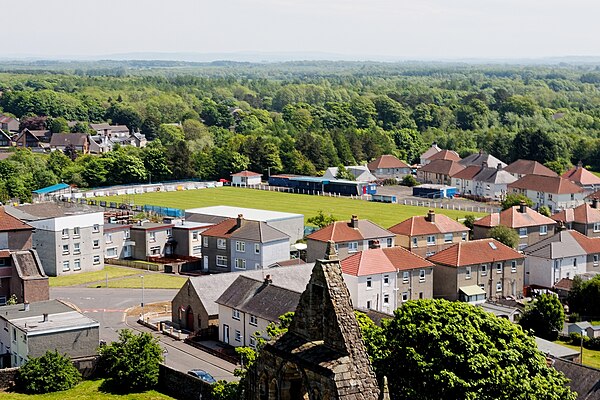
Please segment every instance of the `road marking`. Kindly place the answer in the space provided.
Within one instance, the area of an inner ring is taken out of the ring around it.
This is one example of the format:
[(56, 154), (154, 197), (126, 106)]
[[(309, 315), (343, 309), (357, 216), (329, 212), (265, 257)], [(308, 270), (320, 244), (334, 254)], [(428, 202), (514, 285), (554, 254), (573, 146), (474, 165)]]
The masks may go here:
[(92, 313), (101, 312), (117, 312), (121, 313), (125, 311), (126, 310), (118, 309), (83, 309), (82, 312), (88, 312)]

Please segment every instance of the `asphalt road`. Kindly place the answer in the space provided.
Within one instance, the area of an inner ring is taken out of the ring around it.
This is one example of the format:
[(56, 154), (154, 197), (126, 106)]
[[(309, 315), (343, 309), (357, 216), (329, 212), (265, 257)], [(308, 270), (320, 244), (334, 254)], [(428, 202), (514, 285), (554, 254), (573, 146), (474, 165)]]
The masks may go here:
[[(161, 346), (165, 352), (165, 363), (169, 366), (185, 372), (193, 368), (198, 368), (206, 370), (217, 379), (224, 379), (230, 381), (238, 379), (233, 375), (234, 365), (203, 351), (144, 327), (136, 323), (136, 318), (126, 318), (126, 309), (140, 305), (142, 297), (141, 289), (116, 289), (69, 287), (50, 288), (50, 298), (62, 300), (79, 308), (84, 314), (100, 323), (100, 339), (109, 342), (113, 341), (118, 339), (118, 331), (127, 328), (139, 331), (149, 332), (159, 339)], [(144, 289), (144, 304), (165, 301), (170, 301), (176, 294), (178, 290), (164, 289)]]

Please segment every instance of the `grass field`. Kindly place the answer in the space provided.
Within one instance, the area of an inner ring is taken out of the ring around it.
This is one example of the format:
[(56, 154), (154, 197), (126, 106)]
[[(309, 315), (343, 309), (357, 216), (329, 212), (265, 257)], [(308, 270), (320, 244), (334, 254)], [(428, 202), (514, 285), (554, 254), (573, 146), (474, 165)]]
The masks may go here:
[[(264, 209), (268, 210), (303, 214), (306, 219), (316, 214), (318, 210), (323, 210), (325, 214), (332, 214), (339, 220), (349, 220), (354, 213), (361, 219), (368, 219), (386, 228), (396, 224), (412, 216), (426, 214), (428, 209), (424, 207), (410, 206), (371, 202), (346, 198), (332, 198), (328, 197), (275, 192), (229, 187), (216, 188), (175, 192), (159, 192), (131, 195), (115, 196), (98, 199), (123, 203), (132, 201), (136, 204), (141, 205), (145, 204), (184, 209), (221, 205)], [(466, 214), (485, 215), (480, 213), (436, 208), (436, 212), (444, 214), (454, 219), (463, 218)]]
[[(583, 364), (595, 368), (600, 369), (600, 351), (591, 350), (584, 348), (583, 351)], [(580, 351), (580, 346), (572, 345), (562, 341), (557, 341), (556, 343), (575, 350)]]
[[(112, 280), (109, 279), (108, 286), (110, 288), (141, 288), (141, 280), (140, 275), (144, 275), (144, 289), (180, 289), (187, 280), (185, 277), (163, 274), (146, 274), (137, 272), (134, 276), (122, 279)], [(100, 285), (93, 284), (88, 287), (96, 287)], [(99, 286), (105, 287), (104, 282)]]
[(13, 393), (0, 393), (0, 400), (53, 400), (72, 399), (85, 400), (169, 400), (173, 398), (154, 391), (149, 391), (142, 393), (138, 393), (122, 395), (111, 394), (102, 392), (99, 388), (103, 381), (101, 380), (94, 380), (92, 381), (84, 381), (71, 390), (41, 395), (29, 395)]
[(89, 272), (85, 272), (77, 274), (55, 277), (49, 277), (49, 283), (51, 287), (66, 286), (81, 285), (106, 279), (107, 275), (109, 280), (111, 279), (138, 274), (140, 273), (130, 268), (124, 268), (106, 265), (104, 269), (100, 271)]

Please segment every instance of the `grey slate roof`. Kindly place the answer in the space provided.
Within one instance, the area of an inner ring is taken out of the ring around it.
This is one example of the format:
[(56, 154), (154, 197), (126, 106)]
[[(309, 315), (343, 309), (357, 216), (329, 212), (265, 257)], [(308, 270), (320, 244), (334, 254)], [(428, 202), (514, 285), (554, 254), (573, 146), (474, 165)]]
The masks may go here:
[(538, 337), (535, 337), (535, 339), (538, 349), (542, 352), (556, 358), (570, 358), (575, 357), (579, 354), (579, 350), (574, 350), (565, 346), (560, 345)]
[(245, 312), (273, 322), (278, 321), (278, 317), (288, 312), (295, 311), (300, 298), (300, 292), (295, 291), (244, 276), (239, 276), (223, 293), (215, 303)]
[(84, 146), (88, 139), (88, 135), (83, 133), (56, 133), (51, 136), (50, 142), (50, 146), (66, 146), (72, 144), (75, 146)]
[(208, 315), (218, 315), (218, 306), (216, 301), (231, 284), (240, 276), (245, 276), (262, 281), (267, 274), (271, 275), (272, 280), (274, 285), (284, 287), (297, 292), (304, 290), (309, 280), (314, 264), (304, 264), (285, 267), (267, 268), (263, 270), (257, 270), (238, 272), (234, 272), (211, 275), (207, 275), (189, 278), (189, 280), (204, 306)]
[(29, 310), (25, 312), (23, 304), (10, 305), (2, 306), (0, 310), (0, 318), (10, 320), (28, 317), (41, 316), (44, 314), (55, 314), (74, 311), (75, 310), (58, 300), (47, 300), (49, 301), (34, 302), (29, 305)]
[(278, 240), (289, 240), (289, 236), (277, 229), (272, 227), (266, 223), (261, 221), (245, 221), (240, 228), (235, 231), (231, 236), (231, 238), (236, 238), (257, 241), (261, 243), (266, 243)]
[(586, 251), (573, 236), (570, 231), (561, 231), (552, 236), (546, 238), (523, 249), (523, 253), (530, 256), (534, 256), (549, 259), (554, 259), (586, 255)]
[(502, 168), (506, 167), (505, 163), (493, 156), (482, 152), (472, 154), (457, 162), (462, 165), (466, 167), (472, 165), (483, 165), (483, 163), (486, 163), (488, 167), (495, 168), (500, 164)]
[(578, 395), (577, 400), (585, 400), (600, 399), (600, 370), (569, 361), (556, 358), (553, 358), (555, 369), (563, 373), (570, 381), (568, 385), (573, 391), (577, 392)]
[(24, 221), (33, 221), (59, 217), (70, 215), (77, 215), (100, 212), (100, 211), (85, 205), (64, 203), (65, 204), (61, 204), (50, 202), (42, 203), (24, 205), (17, 207), (9, 206), (5, 206), (5, 211), (14, 217)]
[(485, 167), (472, 179), (475, 181), (479, 181), (487, 183), (500, 184), (508, 184), (516, 181), (517, 179), (509, 173), (501, 169)]

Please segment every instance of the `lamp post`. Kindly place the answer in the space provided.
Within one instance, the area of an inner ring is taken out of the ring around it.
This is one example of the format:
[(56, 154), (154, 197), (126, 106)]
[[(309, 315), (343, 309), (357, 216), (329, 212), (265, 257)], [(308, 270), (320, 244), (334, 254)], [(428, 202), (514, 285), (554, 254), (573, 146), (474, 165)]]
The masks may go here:
[(144, 304), (144, 275), (140, 275), (141, 281), (141, 299), (142, 317), (142, 321), (145, 321)]
[(584, 365), (583, 364), (583, 348), (584, 336), (586, 333), (586, 331), (585, 330), (581, 330), (581, 335), (580, 352), (580, 364)]

